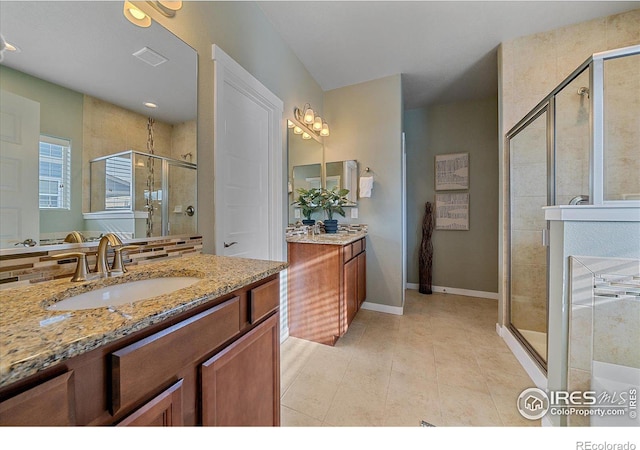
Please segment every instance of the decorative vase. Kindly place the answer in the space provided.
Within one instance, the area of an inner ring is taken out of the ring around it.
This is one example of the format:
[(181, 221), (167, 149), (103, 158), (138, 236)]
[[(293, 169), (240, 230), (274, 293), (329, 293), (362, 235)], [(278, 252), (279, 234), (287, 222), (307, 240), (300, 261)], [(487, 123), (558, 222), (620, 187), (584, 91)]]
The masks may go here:
[(337, 219), (328, 219), (324, 221), (325, 232), (328, 234), (335, 233), (336, 233), (338, 228), (338, 223)]
[(315, 222), (317, 222), (313, 219), (303, 219), (302, 222), (303, 225), (307, 225), (311, 226), (315, 225)]
[(422, 235), (422, 239), (419, 256), (419, 292), (423, 294), (432, 294), (432, 274), (433, 252), (433, 245), (431, 240), (434, 224), (433, 206), (431, 203), (427, 202), (425, 206), (425, 212), (423, 220)]

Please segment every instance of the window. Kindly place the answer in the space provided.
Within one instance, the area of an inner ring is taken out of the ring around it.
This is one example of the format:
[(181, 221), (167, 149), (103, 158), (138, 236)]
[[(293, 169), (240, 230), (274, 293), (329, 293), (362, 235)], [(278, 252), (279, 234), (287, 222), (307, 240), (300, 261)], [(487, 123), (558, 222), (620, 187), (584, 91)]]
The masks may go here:
[(39, 205), (40, 209), (70, 209), (70, 141), (43, 135), (41, 134), (39, 146)]

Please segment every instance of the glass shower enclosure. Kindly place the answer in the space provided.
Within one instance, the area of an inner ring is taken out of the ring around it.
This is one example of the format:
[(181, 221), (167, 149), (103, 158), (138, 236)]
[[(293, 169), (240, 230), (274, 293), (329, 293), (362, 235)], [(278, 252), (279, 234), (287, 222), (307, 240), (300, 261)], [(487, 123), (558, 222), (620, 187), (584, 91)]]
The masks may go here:
[[(192, 234), (196, 232), (196, 164), (132, 150), (128, 150), (90, 160), (90, 212), (101, 221), (101, 227), (121, 234), (126, 238), (135, 238)], [(108, 220), (108, 224), (103, 223)]]
[(544, 206), (571, 205), (581, 207), (626, 204), (640, 201), (640, 88), (640, 45), (593, 54), (508, 132), (505, 139), (509, 168), (509, 260), (508, 327), (542, 369), (546, 371), (548, 346), (549, 223), (545, 220)]

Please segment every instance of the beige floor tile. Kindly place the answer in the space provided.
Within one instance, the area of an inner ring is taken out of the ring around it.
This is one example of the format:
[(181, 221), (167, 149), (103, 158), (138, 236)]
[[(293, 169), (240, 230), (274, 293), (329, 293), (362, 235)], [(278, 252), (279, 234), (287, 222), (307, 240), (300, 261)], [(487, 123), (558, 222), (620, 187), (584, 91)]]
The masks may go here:
[(530, 420), (525, 418), (519, 413), (516, 404), (519, 393), (510, 395), (498, 394), (492, 394), (492, 397), (497, 410), (502, 421), (505, 426), (516, 426), (521, 427), (525, 426), (530, 427), (541, 426), (541, 420)]
[(282, 400), (282, 426), (341, 426), (360, 427), (379, 426), (410, 427), (419, 426), (422, 420), (437, 426), (539, 426), (541, 421), (528, 421), (520, 416), (514, 402), (522, 391), (533, 384), (495, 329), (497, 318), (497, 301), (436, 293), (425, 296), (409, 289), (403, 317), (366, 310), (359, 311), (346, 334), (333, 347), (290, 338), (281, 346)]
[(382, 426), (385, 401), (385, 396), (376, 391), (373, 391), (357, 384), (348, 384), (342, 383), (338, 389), (324, 420), (324, 424), (334, 426), (361, 427)]
[(294, 410), (284, 406), (281, 406), (281, 426), (286, 427), (317, 427), (322, 425), (322, 421), (318, 420)]
[(384, 426), (399, 426), (406, 427), (419, 426), (422, 420), (432, 424), (442, 423), (437, 382), (419, 373), (409, 374), (392, 370), (385, 405), (383, 422)]
[(281, 346), (281, 392), (284, 393), (295, 379), (302, 369), (309, 361), (313, 352), (317, 344), (290, 336)]
[(487, 385), (490, 391), (493, 395), (512, 395), (514, 394), (519, 395), (524, 389), (536, 386), (523, 369), (521, 369), (520, 375), (514, 373), (514, 371), (508, 372), (503, 370), (499, 367), (485, 368), (480, 369)]
[(493, 402), (491, 395), (459, 387), (455, 387), (439, 384), (439, 390), (441, 409), (444, 422), (447, 426), (499, 426), (503, 425), (497, 410)]
[(475, 349), (476, 360), (480, 368), (484, 371), (494, 371), (507, 372), (516, 376), (521, 377), (526, 376), (526, 373), (509, 349), (501, 346), (496, 348), (495, 346), (493, 347), (479, 347)]
[(490, 393), (482, 373), (475, 363), (473, 364), (467, 364), (463, 362), (456, 364), (446, 364), (436, 363), (437, 379), (439, 385), (445, 385), (451, 387), (456, 387), (463, 388), (486, 394)]
[(304, 367), (300, 370), (300, 374), (317, 375), (321, 376), (325, 379), (337, 383), (341, 382), (350, 360), (346, 353), (341, 352), (333, 347), (327, 346), (315, 348), (310, 359)]
[(334, 396), (338, 389), (339, 384), (334, 381), (325, 378), (321, 376), (301, 373), (295, 380), (283, 396), (282, 395), (281, 405), (289, 408), (318, 420), (323, 420), (330, 406)]
[(341, 386), (345, 386), (352, 389), (366, 392), (370, 396), (375, 396), (382, 397), (383, 401), (388, 388), (392, 365), (392, 360), (385, 362), (377, 360), (370, 360), (353, 358), (350, 362), (342, 381)]

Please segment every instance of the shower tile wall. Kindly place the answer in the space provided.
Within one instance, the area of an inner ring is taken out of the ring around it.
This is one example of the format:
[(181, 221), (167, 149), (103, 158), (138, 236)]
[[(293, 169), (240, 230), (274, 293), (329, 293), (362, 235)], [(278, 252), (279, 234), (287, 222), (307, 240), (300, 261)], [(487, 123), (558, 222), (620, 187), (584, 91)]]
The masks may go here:
[(589, 69), (583, 72), (556, 95), (555, 135), (556, 149), (555, 159), (556, 167), (555, 185), (556, 191), (556, 204), (568, 204), (572, 198), (578, 195), (589, 195), (590, 128), (589, 112), (590, 108), (590, 94), (587, 90), (581, 95), (577, 92), (582, 88), (589, 88)]
[[(499, 90), (501, 123), (503, 136), (562, 81), (593, 53), (633, 45), (640, 43), (640, 8), (628, 12), (581, 23), (550, 31), (503, 42), (500, 48), (500, 81)], [(509, 247), (506, 240), (509, 235), (509, 221), (503, 217), (503, 285), (500, 292), (508, 292), (508, 257)], [(503, 170), (503, 211), (508, 211), (509, 193), (508, 159), (505, 155)], [(578, 111), (574, 109), (573, 118)], [(640, 116), (636, 112), (636, 119)], [(576, 94), (575, 100), (579, 102)]]
[(605, 128), (604, 132), (605, 144), (605, 200), (618, 200), (633, 199), (640, 200), (640, 152), (640, 55), (605, 61), (604, 72), (604, 108)]
[[(596, 361), (640, 369), (640, 348), (637, 344), (640, 340), (640, 260), (590, 257), (570, 257), (570, 297), (568, 382), (567, 386), (569, 391), (586, 390), (592, 389), (592, 362)], [(567, 422), (571, 426), (589, 426), (589, 416), (572, 415)]]

